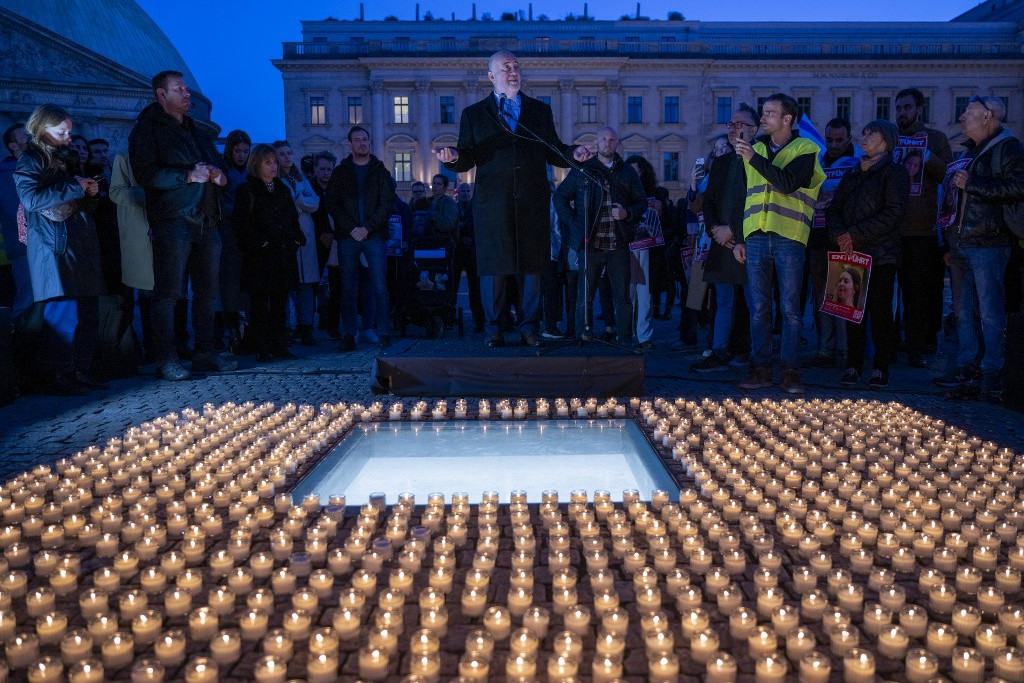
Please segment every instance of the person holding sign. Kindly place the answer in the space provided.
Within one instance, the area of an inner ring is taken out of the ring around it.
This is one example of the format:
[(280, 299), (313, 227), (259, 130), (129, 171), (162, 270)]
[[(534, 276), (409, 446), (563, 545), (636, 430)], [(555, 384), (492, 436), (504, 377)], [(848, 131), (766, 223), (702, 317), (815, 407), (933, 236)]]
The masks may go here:
[[(835, 297), (841, 303), (864, 309), (870, 319), (875, 353), (869, 387), (876, 388), (888, 386), (888, 370), (896, 351), (896, 331), (892, 305), (897, 268), (901, 257), (900, 226), (906, 211), (910, 180), (905, 167), (894, 162), (892, 153), (897, 141), (897, 127), (890, 122), (879, 119), (867, 124), (862, 131), (861, 146), (864, 153), (859, 164), (844, 175), (826, 212), (826, 223), (830, 236), (842, 252), (849, 254), (855, 250), (871, 257), (870, 286), (863, 296), (860, 273), (848, 267), (840, 277)], [(852, 386), (860, 380), (866, 343), (865, 322), (859, 324), (847, 324), (848, 355), (846, 369), (841, 379), (841, 385)]]

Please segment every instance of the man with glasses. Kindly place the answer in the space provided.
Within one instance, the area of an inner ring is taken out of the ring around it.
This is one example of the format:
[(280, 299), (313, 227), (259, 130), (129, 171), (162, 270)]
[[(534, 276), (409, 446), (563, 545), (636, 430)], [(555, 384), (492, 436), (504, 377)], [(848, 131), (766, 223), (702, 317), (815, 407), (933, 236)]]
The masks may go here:
[[(704, 227), (712, 238), (712, 244), (704, 265), (703, 280), (714, 286), (717, 307), (712, 334), (712, 353), (690, 367), (697, 373), (710, 373), (729, 369), (732, 358), (729, 353), (729, 347), (740, 348), (746, 353), (750, 343), (749, 318), (746, 306), (742, 304), (743, 288), (747, 281), (745, 266), (733, 257), (732, 249), (738, 238), (742, 241), (744, 207), (746, 195), (745, 174), (743, 160), (731, 150), (711, 161), (706, 189), (703, 196)], [(727, 125), (730, 146), (741, 140), (751, 141), (758, 131), (757, 114), (749, 105), (741, 104)]]
[(738, 155), (743, 158), (746, 175), (746, 194), (741, 243), (738, 239), (732, 250), (738, 262), (746, 263), (748, 284), (747, 300), (750, 311), (752, 356), (748, 375), (739, 387), (743, 389), (758, 389), (772, 385), (772, 308), (773, 272), (777, 273), (783, 322), (780, 356), (782, 370), (780, 386), (785, 392), (793, 394), (803, 393), (804, 387), (800, 379), (798, 360), (801, 324), (801, 282), (803, 277), (805, 252), (816, 200), (825, 177), (818, 159), (819, 147), (793, 129), (800, 111), (796, 101), (788, 95), (777, 93), (768, 97), (762, 108), (761, 124), (764, 134), (752, 144), (744, 140), (736, 140), (734, 146)]
[(959, 192), (956, 217), (949, 230), (949, 267), (959, 282), (956, 299), (958, 322), (957, 370), (935, 381), (937, 386), (980, 391), (983, 397), (993, 400), (1001, 399), (1005, 346), (1006, 319), (1004, 280), (1013, 237), (1004, 218), (1004, 205), (1024, 201), (1024, 145), (1002, 126), (1007, 111), (1003, 102), (998, 96), (973, 97), (959, 120), (962, 132), (968, 139), (964, 144), (970, 165), (954, 174), (953, 183)]
[(947, 165), (953, 159), (947, 136), (937, 129), (925, 127), (923, 120), (925, 112), (924, 95), (916, 87), (900, 90), (895, 99), (896, 121), (901, 137), (927, 136), (927, 145), (924, 157), (924, 169), (920, 193), (909, 197), (901, 233), (902, 263), (898, 271), (899, 288), (902, 294), (903, 324), (908, 362), (912, 367), (927, 367), (923, 355), (935, 350), (936, 335), (941, 328), (942, 310), (942, 294), (945, 268), (940, 244), (935, 229), (938, 188), (944, 177)]

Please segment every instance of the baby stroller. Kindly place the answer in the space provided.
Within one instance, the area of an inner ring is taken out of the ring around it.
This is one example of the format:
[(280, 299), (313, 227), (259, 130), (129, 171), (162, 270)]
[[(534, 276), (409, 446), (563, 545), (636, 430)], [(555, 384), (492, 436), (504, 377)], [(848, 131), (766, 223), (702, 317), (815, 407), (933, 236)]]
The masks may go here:
[(413, 239), (403, 257), (404, 283), (402, 288), (404, 295), (396, 307), (396, 322), (401, 335), (405, 337), (407, 325), (412, 324), (426, 328), (427, 336), (434, 339), (443, 338), (447, 328), (457, 325), (460, 337), (464, 335), (464, 329), (462, 309), (455, 306), (455, 293), (449, 288), (454, 281), (454, 245), (449, 238), (425, 235)]

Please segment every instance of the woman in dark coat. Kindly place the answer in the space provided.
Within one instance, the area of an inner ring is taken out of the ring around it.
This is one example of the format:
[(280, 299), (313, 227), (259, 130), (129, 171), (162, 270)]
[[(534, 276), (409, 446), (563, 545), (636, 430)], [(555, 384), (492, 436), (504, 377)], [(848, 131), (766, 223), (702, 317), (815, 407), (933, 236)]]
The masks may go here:
[(251, 151), (248, 163), (249, 176), (236, 192), (232, 222), (242, 253), (242, 286), (249, 293), (251, 308), (251, 323), (247, 333), (258, 362), (296, 358), (287, 350), (286, 309), (288, 292), (298, 284), (296, 252), (306, 241), (299, 225), (298, 214), (290, 191), (277, 177), (278, 167), (276, 155), (271, 145), (258, 144)]
[(40, 333), (36, 349), (45, 389), (62, 394), (80, 394), (103, 384), (89, 378), (99, 328), (98, 297), (105, 293), (95, 226), (87, 209), (91, 209), (90, 199), (99, 192), (98, 181), (82, 176), (78, 152), (70, 148), (72, 121), (69, 113), (56, 105), (44, 104), (34, 111), (26, 125), (32, 141), (25, 153), (20, 157), (14, 175), (18, 197), (25, 211), (27, 227), (27, 255), (35, 304), (30, 317), (36, 324), (29, 323)]
[(898, 133), (895, 124), (880, 119), (871, 122), (863, 128), (861, 146), (864, 153), (860, 163), (844, 175), (826, 212), (826, 224), (831, 238), (841, 251), (866, 253), (872, 257), (871, 271), (865, 306), (865, 317), (860, 324), (847, 324), (848, 345), (847, 368), (840, 383), (850, 387), (858, 382), (863, 365), (866, 340), (865, 324), (870, 319), (875, 353), (869, 387), (876, 388), (887, 387), (889, 366), (894, 356), (897, 336), (892, 306), (896, 273), (901, 257), (900, 227), (910, 190), (910, 178), (903, 166), (893, 161), (892, 151), (896, 144)]

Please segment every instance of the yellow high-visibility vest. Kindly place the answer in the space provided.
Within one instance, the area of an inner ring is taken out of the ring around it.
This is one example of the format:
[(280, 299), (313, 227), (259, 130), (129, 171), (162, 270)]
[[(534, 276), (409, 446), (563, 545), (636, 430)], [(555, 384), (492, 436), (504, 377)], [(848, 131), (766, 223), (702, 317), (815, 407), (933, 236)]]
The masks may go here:
[[(809, 187), (800, 188), (792, 194), (785, 194), (775, 188), (748, 162), (744, 160), (747, 187), (743, 225), (743, 232), (745, 237), (756, 231), (773, 232), (806, 245), (809, 237), (815, 205), (821, 186), (825, 179), (818, 157), (820, 151), (818, 146), (809, 139), (797, 137), (792, 140), (777, 154), (771, 164), (782, 169), (798, 156), (813, 154), (815, 159), (813, 175)], [(754, 152), (764, 157), (768, 156), (765, 142), (759, 141), (753, 145)]]

